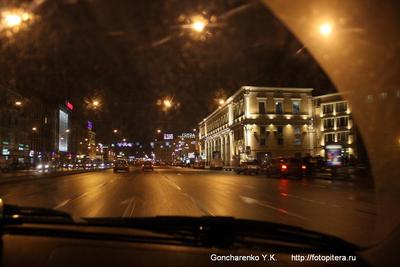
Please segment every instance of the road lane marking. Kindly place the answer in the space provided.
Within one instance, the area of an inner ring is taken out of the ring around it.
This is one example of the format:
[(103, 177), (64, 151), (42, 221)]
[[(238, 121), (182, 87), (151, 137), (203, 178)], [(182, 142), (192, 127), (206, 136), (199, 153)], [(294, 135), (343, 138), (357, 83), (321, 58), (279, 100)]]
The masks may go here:
[(244, 203), (249, 204), (253, 204), (268, 208), (279, 212), (290, 216), (298, 218), (304, 220), (309, 220), (306, 218), (298, 214), (290, 212), (284, 209), (273, 206), (269, 204), (264, 201), (262, 201), (255, 199), (243, 196), (240, 196), (240, 197)]
[(127, 206), (123, 213), (122, 217), (131, 217), (135, 208), (136, 204), (136, 200), (133, 198), (132, 197), (129, 201)]
[(336, 204), (332, 204), (327, 202), (314, 200), (306, 198), (301, 197), (294, 195), (281, 192), (280, 194), (283, 196), (288, 197), (289, 197), (301, 200), (307, 202), (315, 203), (317, 204), (329, 206), (336, 208), (340, 208), (344, 207)]
[(167, 177), (166, 176), (164, 177), (167, 182), (172, 186), (176, 188), (181, 191), (182, 191), (181, 187), (176, 184), (176, 183), (172, 181)]
[(183, 191), (181, 187), (179, 187), (176, 183), (172, 181), (166, 176), (164, 176), (164, 179), (172, 186), (176, 188), (182, 192), (184, 196), (188, 197), (195, 205), (197, 208), (208, 216), (216, 216), (211, 212), (202, 204), (194, 198), (184, 191)]
[(70, 200), (66, 200), (62, 202), (55, 206), (53, 209), (58, 209), (64, 206), (70, 202)]

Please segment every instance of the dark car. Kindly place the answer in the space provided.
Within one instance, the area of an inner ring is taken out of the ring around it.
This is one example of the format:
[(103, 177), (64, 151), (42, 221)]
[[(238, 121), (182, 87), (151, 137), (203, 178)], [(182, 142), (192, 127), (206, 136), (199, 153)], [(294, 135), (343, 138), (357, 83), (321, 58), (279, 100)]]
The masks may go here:
[(196, 162), (193, 164), (193, 168), (196, 169), (204, 169), (205, 167), (205, 162), (203, 161), (198, 161), (200, 162)]
[(120, 171), (124, 171), (129, 172), (129, 166), (127, 161), (122, 159), (118, 159), (120, 160), (115, 161), (113, 171), (115, 172), (113, 173)]
[(306, 174), (307, 168), (305, 164), (300, 160), (302, 159), (292, 158), (277, 158), (271, 160), (266, 169), (266, 173), (267, 177), (271, 176), (290, 177), (288, 176), (300, 178)]
[(154, 171), (153, 163), (150, 161), (145, 161), (142, 165), (142, 170), (144, 171), (149, 170)]
[(253, 160), (255, 161), (249, 161), (241, 162), (239, 166), (235, 170), (236, 173), (239, 174), (243, 173), (244, 174), (259, 174), (261, 170), (261, 167), (257, 160)]

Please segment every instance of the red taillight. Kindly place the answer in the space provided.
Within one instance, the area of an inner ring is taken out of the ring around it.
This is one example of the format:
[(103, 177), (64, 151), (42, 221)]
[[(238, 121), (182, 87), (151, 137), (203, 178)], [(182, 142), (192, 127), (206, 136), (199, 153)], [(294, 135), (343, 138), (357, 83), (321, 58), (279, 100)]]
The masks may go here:
[(287, 170), (287, 165), (282, 164), (281, 166), (281, 170)]
[(307, 166), (303, 165), (302, 164), (301, 169), (305, 170), (303, 169), (306, 169), (306, 167)]

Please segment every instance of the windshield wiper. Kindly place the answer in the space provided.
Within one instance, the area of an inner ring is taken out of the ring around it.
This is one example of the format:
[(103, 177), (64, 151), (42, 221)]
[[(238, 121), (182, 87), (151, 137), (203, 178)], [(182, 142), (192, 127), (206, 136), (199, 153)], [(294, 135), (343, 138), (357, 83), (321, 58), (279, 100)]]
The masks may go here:
[(270, 245), (285, 247), (290, 246), (296, 246), (302, 249), (311, 248), (309, 249), (317, 248), (323, 251), (329, 252), (336, 251), (355, 251), (361, 249), (355, 245), (336, 237), (304, 229), (303, 228), (276, 223), (219, 216), (213, 217), (208, 216), (200, 217), (170, 216), (158, 216), (156, 217), (134, 218), (85, 218), (84, 220), (91, 225), (119, 227), (124, 227), (147, 230), (160, 233), (169, 234), (174, 236), (201, 246), (233, 247), (239, 244), (247, 246), (262, 247)]
[(47, 222), (51, 223), (56, 222), (73, 222), (72, 216), (65, 212), (52, 209), (48, 208), (28, 207), (24, 207), (16, 205), (10, 205), (8, 204), (4, 205), (0, 198), (0, 222), (3, 224), (17, 224), (25, 222)]
[(91, 226), (114, 227), (138, 229), (150, 231), (155, 233), (166, 234), (174, 238), (181, 243), (197, 246), (201, 246), (231, 248), (241, 246), (256, 248), (264, 248), (270, 246), (285, 248), (291, 248), (296, 247), (302, 250), (313, 249), (317, 248), (321, 251), (330, 252), (353, 252), (359, 250), (359, 247), (355, 245), (336, 237), (321, 233), (304, 229), (299, 227), (276, 223), (219, 216), (190, 217), (182, 216), (165, 216), (134, 218), (85, 218), (78, 222), (74, 221), (70, 214), (60, 211), (47, 208), (25, 207), (21, 207), (14, 205), (3, 205), (0, 199), (1, 224), (17, 224), (29, 222), (40, 223), (57, 223), (87, 226)]

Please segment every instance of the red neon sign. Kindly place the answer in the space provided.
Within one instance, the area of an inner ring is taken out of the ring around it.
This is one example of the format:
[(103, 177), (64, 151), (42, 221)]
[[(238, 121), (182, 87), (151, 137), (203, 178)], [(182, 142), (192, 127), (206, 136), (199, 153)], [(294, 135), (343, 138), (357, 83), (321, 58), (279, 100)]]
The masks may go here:
[(67, 101), (66, 100), (66, 105), (67, 109), (71, 110), (72, 112), (73, 108), (73, 104)]

